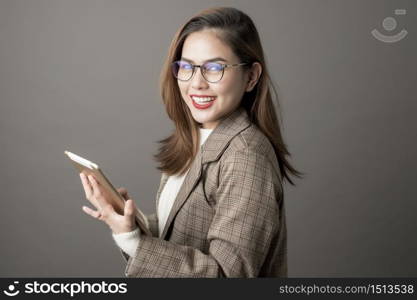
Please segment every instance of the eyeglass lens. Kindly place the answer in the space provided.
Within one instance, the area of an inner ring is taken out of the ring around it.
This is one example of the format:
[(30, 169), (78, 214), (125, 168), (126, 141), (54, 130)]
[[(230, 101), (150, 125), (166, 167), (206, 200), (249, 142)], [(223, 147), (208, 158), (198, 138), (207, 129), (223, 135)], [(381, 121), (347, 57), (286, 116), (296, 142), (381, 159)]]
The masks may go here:
[[(215, 82), (219, 81), (222, 77), (223, 73), (223, 65), (218, 63), (212, 62), (207, 62), (200, 67), (203, 76), (207, 81), (211, 82)], [(189, 80), (193, 74), (193, 69), (194, 69), (192, 64), (184, 61), (177, 61), (173, 63), (173, 70), (174, 76), (180, 80), (185, 81)]]

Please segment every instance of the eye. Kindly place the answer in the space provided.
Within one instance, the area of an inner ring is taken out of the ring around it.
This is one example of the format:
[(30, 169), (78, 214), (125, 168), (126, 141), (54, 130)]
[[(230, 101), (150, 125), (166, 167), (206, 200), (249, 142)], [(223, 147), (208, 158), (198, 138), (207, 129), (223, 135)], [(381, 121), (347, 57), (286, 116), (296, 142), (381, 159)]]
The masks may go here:
[(190, 70), (192, 69), (192, 65), (190, 63), (182, 61), (180, 61), (179, 63), (178, 61), (179, 68), (185, 70)]
[(209, 71), (214, 72), (221, 71), (223, 68), (224, 67), (220, 64), (218, 63), (208, 63), (204, 64), (204, 70), (211, 72)]

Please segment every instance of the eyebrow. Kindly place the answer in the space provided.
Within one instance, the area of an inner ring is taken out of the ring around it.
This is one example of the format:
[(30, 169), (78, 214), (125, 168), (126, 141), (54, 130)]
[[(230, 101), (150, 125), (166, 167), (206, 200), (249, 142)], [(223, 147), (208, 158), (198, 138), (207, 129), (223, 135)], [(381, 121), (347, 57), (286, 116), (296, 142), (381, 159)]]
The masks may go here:
[[(209, 62), (220, 61), (227, 62), (227, 60), (221, 57), (214, 57), (216, 58), (209, 59), (204, 61), (204, 63)], [(194, 63), (194, 61), (190, 59), (183, 57), (181, 57), (181, 60), (188, 61), (186, 62)]]

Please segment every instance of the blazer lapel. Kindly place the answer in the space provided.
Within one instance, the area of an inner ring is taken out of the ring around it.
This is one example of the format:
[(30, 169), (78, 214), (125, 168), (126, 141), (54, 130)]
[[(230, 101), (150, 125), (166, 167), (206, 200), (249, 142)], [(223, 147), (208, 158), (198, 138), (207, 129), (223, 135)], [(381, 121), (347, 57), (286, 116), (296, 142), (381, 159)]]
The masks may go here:
[(166, 184), (169, 177), (169, 176), (164, 173), (162, 173), (162, 174), (159, 187), (157, 191), (156, 198), (156, 213), (158, 210), (160, 196), (165, 185)]
[(161, 238), (164, 239), (171, 224), (175, 216), (181, 207), (188, 197), (190, 193), (199, 179), (201, 175), (201, 170), (202, 166), (201, 161), (201, 151), (199, 151), (196, 156), (191, 166), (189, 171), (184, 179), (184, 180), (179, 191), (172, 207), (164, 228)]
[[(165, 239), (169, 228), (176, 215), (184, 203), (188, 198), (191, 192), (201, 177), (203, 165), (209, 162), (217, 160), (227, 147), (233, 137), (246, 128), (251, 124), (245, 110), (241, 107), (240, 107), (222, 121), (212, 132), (198, 152), (187, 174), (174, 202), (166, 223), (162, 234), (160, 238)], [(157, 210), (159, 201), (160, 195), (168, 179), (167, 175), (163, 174), (161, 181), (160, 187), (157, 194)]]

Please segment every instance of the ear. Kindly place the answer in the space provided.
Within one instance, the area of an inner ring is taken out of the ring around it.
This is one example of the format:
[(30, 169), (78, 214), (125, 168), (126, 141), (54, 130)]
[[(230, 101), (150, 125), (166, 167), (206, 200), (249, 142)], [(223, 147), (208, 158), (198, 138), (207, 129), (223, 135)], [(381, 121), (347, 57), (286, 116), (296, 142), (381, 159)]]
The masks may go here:
[(258, 62), (254, 62), (251, 67), (251, 68), (248, 72), (248, 80), (245, 91), (248, 92), (252, 91), (255, 86), (257, 83), (262, 73), (262, 67), (260, 63)]

